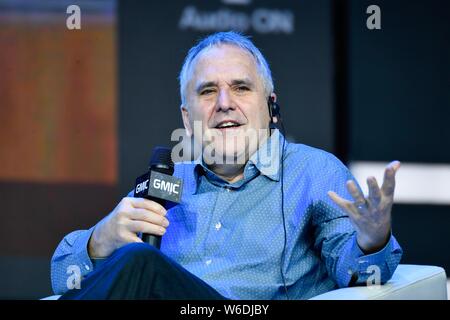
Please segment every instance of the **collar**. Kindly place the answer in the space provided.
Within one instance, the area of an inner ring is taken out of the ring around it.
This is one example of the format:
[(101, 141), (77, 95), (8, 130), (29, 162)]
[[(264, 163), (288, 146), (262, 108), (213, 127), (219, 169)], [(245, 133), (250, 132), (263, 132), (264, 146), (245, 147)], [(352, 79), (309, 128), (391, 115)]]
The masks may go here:
[[(280, 163), (283, 145), (287, 143), (282, 133), (277, 129), (275, 129), (270, 136), (258, 149), (250, 158), (245, 165), (244, 172), (244, 180), (246, 173), (252, 174), (255, 167), (259, 173), (274, 181), (280, 181)], [(191, 189), (192, 195), (197, 192), (200, 176), (205, 175), (209, 180), (224, 181), (210, 170), (204, 162), (201, 154), (197, 159), (192, 162), (193, 166), (190, 166), (191, 174), (194, 184)]]

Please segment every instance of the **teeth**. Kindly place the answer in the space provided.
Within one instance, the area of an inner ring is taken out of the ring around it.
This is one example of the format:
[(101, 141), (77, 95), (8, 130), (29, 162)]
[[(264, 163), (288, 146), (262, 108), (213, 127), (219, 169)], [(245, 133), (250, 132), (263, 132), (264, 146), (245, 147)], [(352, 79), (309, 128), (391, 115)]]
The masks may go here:
[(239, 125), (233, 122), (226, 122), (221, 124), (217, 127), (219, 128), (223, 128), (237, 126)]

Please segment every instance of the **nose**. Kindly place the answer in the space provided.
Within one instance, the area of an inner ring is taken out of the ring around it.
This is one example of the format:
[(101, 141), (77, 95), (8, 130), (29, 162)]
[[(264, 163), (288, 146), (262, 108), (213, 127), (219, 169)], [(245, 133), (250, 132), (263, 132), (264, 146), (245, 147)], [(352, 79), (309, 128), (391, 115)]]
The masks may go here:
[(219, 111), (226, 112), (230, 110), (234, 110), (235, 108), (232, 98), (229, 92), (229, 90), (225, 89), (220, 89), (217, 99), (216, 107), (216, 111), (219, 112)]

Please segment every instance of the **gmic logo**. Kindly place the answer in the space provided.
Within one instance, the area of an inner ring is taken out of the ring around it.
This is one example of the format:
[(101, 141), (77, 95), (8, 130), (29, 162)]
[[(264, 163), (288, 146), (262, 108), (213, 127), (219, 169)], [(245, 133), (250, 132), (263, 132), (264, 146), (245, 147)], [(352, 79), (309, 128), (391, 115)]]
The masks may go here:
[(154, 179), (153, 183), (153, 187), (160, 190), (168, 192), (170, 194), (174, 193), (175, 194), (179, 194), (179, 189), (180, 185), (175, 183), (173, 183), (159, 179)]
[(138, 184), (136, 187), (135, 193), (137, 194), (147, 189), (148, 187), (148, 185), (149, 179), (146, 180)]

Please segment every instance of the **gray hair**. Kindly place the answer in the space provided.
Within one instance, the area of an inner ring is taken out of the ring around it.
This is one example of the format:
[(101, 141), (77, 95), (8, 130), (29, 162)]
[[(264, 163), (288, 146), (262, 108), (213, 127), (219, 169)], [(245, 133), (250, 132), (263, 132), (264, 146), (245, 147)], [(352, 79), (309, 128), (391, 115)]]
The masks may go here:
[(203, 39), (190, 49), (184, 61), (179, 77), (180, 93), (182, 104), (185, 105), (186, 101), (186, 88), (191, 76), (191, 71), (194, 59), (204, 50), (223, 44), (228, 44), (233, 45), (245, 50), (253, 56), (259, 71), (259, 74), (263, 83), (265, 93), (267, 97), (273, 92), (274, 87), (270, 69), (266, 60), (260, 51), (252, 42), (249, 38), (239, 33), (232, 31), (227, 32), (220, 32), (212, 34)]

